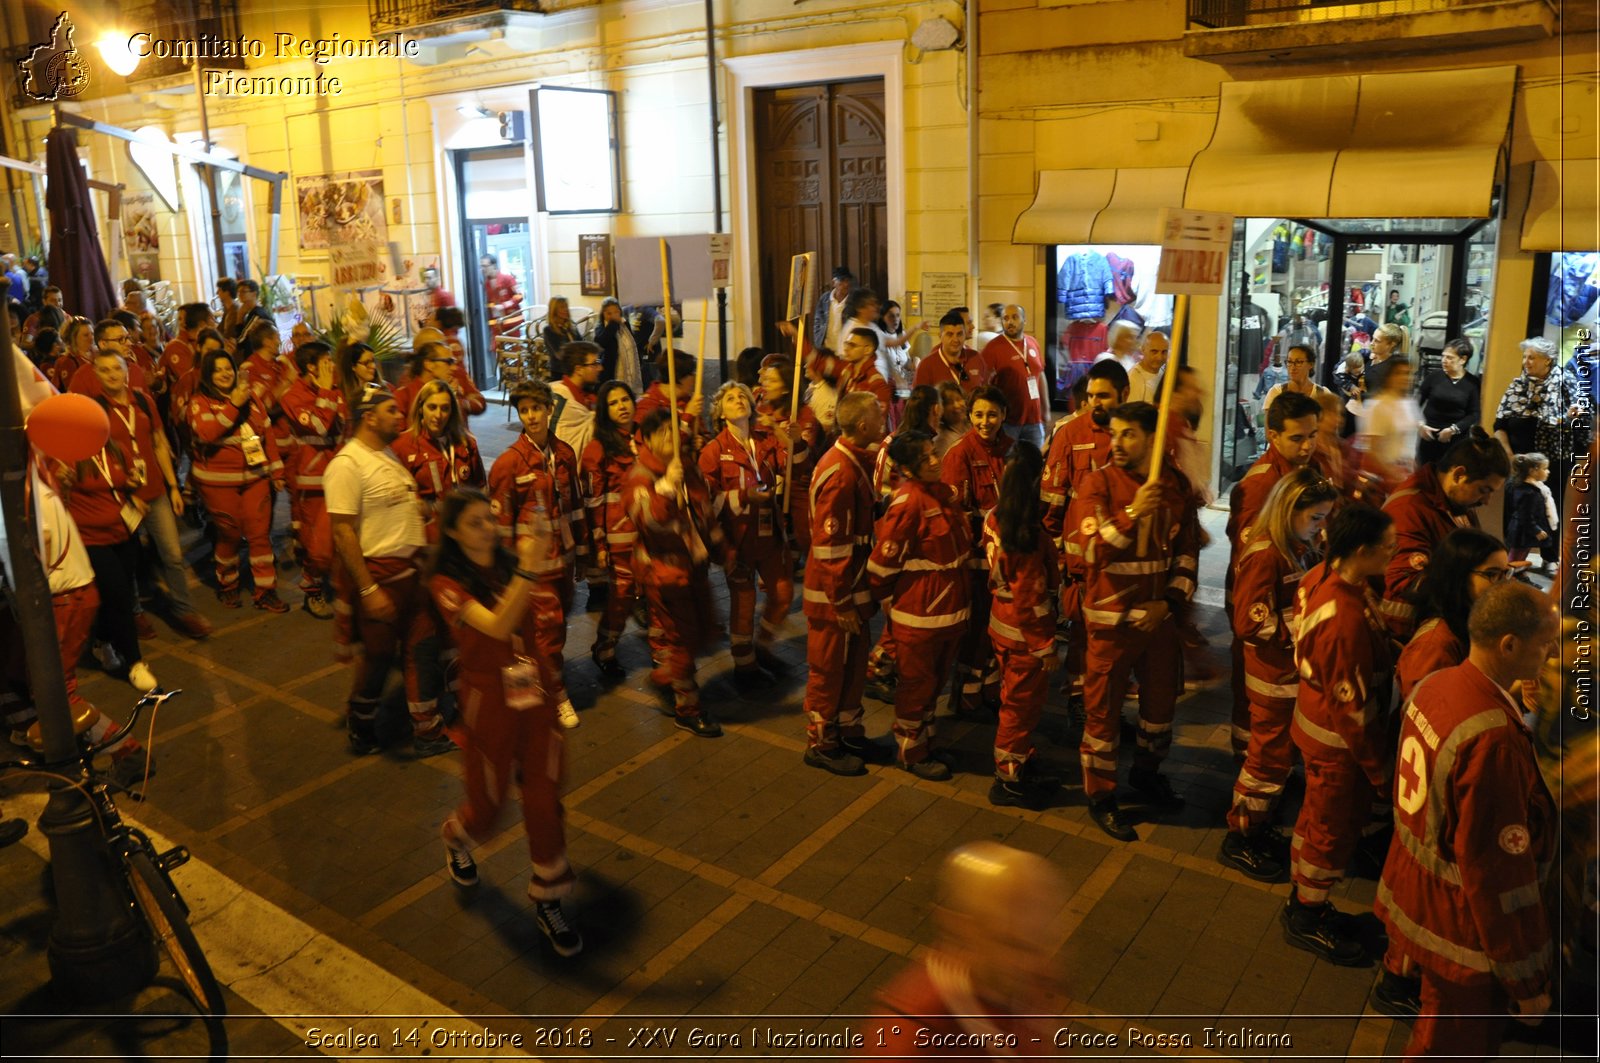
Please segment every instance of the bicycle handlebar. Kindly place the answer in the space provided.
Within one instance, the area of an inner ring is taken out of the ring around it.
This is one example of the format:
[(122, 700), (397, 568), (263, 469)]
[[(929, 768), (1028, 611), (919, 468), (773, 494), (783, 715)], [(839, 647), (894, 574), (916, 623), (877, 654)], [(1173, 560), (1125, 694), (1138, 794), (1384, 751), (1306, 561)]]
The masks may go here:
[(165, 692), (158, 690), (147, 693), (140, 698), (126, 724), (92, 746), (85, 746), (80, 743), (76, 754), (69, 758), (57, 761), (23, 760), (0, 762), (0, 771), (24, 768), (54, 770), (76, 764), (86, 764), (102, 752), (119, 743), (131, 733), (141, 713), (147, 708), (156, 708), (183, 692), (180, 688)]

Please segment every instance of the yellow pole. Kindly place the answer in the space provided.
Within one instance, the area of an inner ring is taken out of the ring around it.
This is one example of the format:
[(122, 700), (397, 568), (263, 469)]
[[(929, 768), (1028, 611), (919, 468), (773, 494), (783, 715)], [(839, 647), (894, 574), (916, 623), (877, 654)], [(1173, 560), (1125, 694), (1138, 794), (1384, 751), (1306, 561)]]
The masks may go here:
[[(1156, 482), (1160, 477), (1163, 468), (1166, 440), (1171, 412), (1171, 404), (1186, 326), (1189, 295), (1181, 294), (1175, 297), (1173, 328), (1168, 358), (1164, 369), (1162, 389), (1158, 401), (1158, 421), (1147, 482)], [(1142, 556), (1148, 544), (1151, 526), (1149, 520), (1142, 520), (1139, 527), (1138, 550)]]
[(798, 416), (800, 401), (806, 315), (803, 311), (799, 318), (796, 340), (796, 355), (791, 394), (791, 415), (789, 423), (789, 443), (787, 449), (783, 509), (786, 514), (790, 512), (794, 459), (795, 442), (798, 431)]
[(703, 394), (703, 379), (704, 357), (707, 327), (708, 323), (709, 298), (703, 302), (697, 353), (695, 384), (693, 396), (697, 399), (701, 398)]
[(668, 385), (673, 388), (674, 397), (670, 406), (672, 416), (670, 420), (674, 455), (681, 457), (681, 446), (676, 394), (677, 379), (675, 371), (675, 363), (671, 309), (670, 273), (668, 245), (666, 238), (660, 238), (659, 245), (663, 287), (663, 302), (662, 311), (665, 316), (665, 327), (663, 340), (667, 348), (667, 365), (669, 376)]

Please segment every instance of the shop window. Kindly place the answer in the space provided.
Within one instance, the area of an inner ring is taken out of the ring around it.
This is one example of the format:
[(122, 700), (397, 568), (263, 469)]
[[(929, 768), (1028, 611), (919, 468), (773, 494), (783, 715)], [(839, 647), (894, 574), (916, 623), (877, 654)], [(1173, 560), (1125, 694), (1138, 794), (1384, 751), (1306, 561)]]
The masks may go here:
[(1050, 273), (1053, 278), (1046, 344), (1047, 371), (1053, 380), (1054, 403), (1059, 409), (1073, 406), (1073, 387), (1087, 372), (1090, 365), (1109, 350), (1130, 366), (1138, 360), (1139, 336), (1146, 327), (1170, 328), (1173, 320), (1173, 297), (1154, 293), (1161, 247), (1154, 245), (1057, 245), (1051, 249)]
[(1569, 375), (1580, 390), (1588, 394), (1591, 406), (1600, 405), (1600, 368), (1597, 364), (1597, 356), (1600, 352), (1600, 252), (1567, 252), (1550, 255), (1548, 287), (1544, 310), (1542, 335), (1557, 344), (1561, 371)]

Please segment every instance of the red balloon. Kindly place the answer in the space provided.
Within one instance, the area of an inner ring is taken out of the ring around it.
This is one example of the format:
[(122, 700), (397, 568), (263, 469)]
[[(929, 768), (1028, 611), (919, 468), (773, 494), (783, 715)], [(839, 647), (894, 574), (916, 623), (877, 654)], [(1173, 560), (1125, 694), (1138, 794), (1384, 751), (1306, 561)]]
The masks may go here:
[(84, 460), (101, 451), (109, 437), (109, 421), (105, 409), (88, 396), (72, 393), (52, 395), (37, 405), (26, 421), (26, 433), (31, 444), (46, 455), (69, 464)]

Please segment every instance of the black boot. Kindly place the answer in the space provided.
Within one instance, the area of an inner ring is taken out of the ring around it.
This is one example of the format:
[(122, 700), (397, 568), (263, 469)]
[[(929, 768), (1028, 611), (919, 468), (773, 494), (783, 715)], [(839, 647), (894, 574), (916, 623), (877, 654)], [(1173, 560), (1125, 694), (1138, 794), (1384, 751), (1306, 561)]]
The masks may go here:
[(1137, 840), (1138, 836), (1134, 828), (1124, 817), (1114, 797), (1108, 797), (1091, 802), (1088, 811), (1093, 822), (1108, 835), (1119, 841), (1127, 842)]
[(1348, 917), (1339, 912), (1331, 902), (1312, 905), (1301, 904), (1295, 890), (1282, 910), (1281, 917), (1285, 940), (1294, 947), (1300, 948), (1336, 965), (1353, 967), (1366, 966), (1371, 962)]
[(1284, 863), (1278, 858), (1270, 841), (1259, 832), (1246, 834), (1230, 830), (1223, 840), (1218, 856), (1219, 862), (1235, 869), (1256, 881), (1275, 882), (1281, 879), (1285, 870)]

